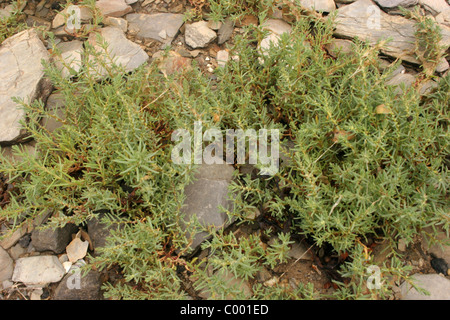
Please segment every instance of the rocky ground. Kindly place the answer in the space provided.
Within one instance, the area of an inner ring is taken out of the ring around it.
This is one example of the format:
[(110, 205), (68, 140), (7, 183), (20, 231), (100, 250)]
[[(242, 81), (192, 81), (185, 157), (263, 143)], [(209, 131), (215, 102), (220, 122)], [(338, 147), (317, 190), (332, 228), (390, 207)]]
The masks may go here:
[[(40, 37), (40, 31), (29, 29), (7, 39), (0, 46), (0, 141), (3, 153), (13, 158), (10, 145), (22, 143), (32, 154), (35, 150), (33, 141), (28, 141), (18, 122), (25, 116), (9, 98), (18, 97), (46, 100), (46, 107), (59, 113), (65, 103), (45, 78), (41, 60), (53, 61), (65, 76), (72, 77), (82, 68), (81, 57), (85, 49), (84, 36), (88, 35), (88, 42), (101, 52), (95, 33), (100, 33), (110, 45), (107, 52), (117, 58), (126, 71), (131, 71), (148, 61), (157, 60), (162, 73), (169, 74), (190, 66), (195, 59), (203, 72), (214, 80), (214, 70), (235, 57), (230, 50), (235, 35), (241, 33), (244, 26), (258, 23), (258, 18), (251, 16), (235, 23), (228, 19), (223, 22), (203, 21), (184, 24), (183, 14), (192, 4), (186, 0), (101, 0), (96, 3), (105, 18), (101, 29), (92, 30), (92, 12), (86, 8), (81, 9), (82, 31), (68, 29), (62, 8), (63, 1), (50, 0), (34, 1), (19, 1), (26, 23), (30, 26), (38, 26), (55, 34), (60, 55), (53, 54), (49, 43)], [(0, 299), (102, 299), (101, 284), (105, 281), (112, 281), (121, 276), (114, 269), (101, 273), (93, 270), (85, 277), (78, 277), (80, 268), (88, 258), (87, 254), (95, 255), (95, 249), (104, 245), (109, 230), (99, 221), (91, 220), (84, 229), (71, 224), (59, 230), (37, 229), (50, 217), (46, 217), (30, 225), (26, 225), (0, 242)], [(334, 42), (326, 48), (332, 57), (339, 50), (352, 53), (352, 38), (357, 36), (373, 44), (381, 38), (392, 37), (393, 41), (383, 48), (379, 66), (384, 67), (400, 56), (404, 62), (394, 74), (387, 84), (413, 86), (418, 74), (418, 62), (414, 55), (414, 32), (413, 23), (399, 15), (399, 6), (406, 7), (419, 4), (441, 25), (443, 38), (442, 45), (450, 47), (450, 5), (444, 0), (335, 0), (302, 0), (305, 7), (314, 6), (325, 18), (329, 12), (338, 11)], [(432, 294), (428, 298), (403, 284), (393, 291), (390, 299), (450, 299), (450, 281), (446, 264), (450, 264), (450, 246), (429, 245), (418, 234), (415, 243), (406, 246), (400, 240), (397, 250), (403, 254), (403, 262), (411, 266), (418, 283)], [(199, 214), (199, 220), (224, 228), (225, 218), (218, 210), (219, 206), (227, 207), (226, 192), (234, 169), (228, 165), (201, 167), (195, 183), (187, 188), (186, 214)], [(259, 273), (256, 278), (242, 284), (242, 291), (250, 291), (251, 281), (257, 281), (268, 285), (275, 281), (283, 281), (290, 284), (313, 283), (315, 288), (323, 293), (333, 289), (329, 278), (316, 266), (324, 259), (331, 259), (326, 252), (313, 252), (308, 244), (298, 242), (292, 245), (289, 261), (271, 270)], [(262, 51), (283, 33), (289, 33), (291, 28), (282, 11), (275, 11), (264, 26), (272, 33), (259, 45)], [(378, 262), (388, 258), (383, 250), (386, 244), (374, 242), (370, 248)], [(237, 236), (254, 232), (251, 226), (246, 227), (231, 225), (229, 230)], [(448, 73), (449, 63), (444, 57), (435, 69), (440, 77)], [(0, 1), (0, 17), (8, 16), (13, 9), (8, 1)], [(424, 95), (437, 84), (430, 80), (417, 88)], [(42, 119), (48, 130), (53, 130), (62, 124), (51, 119)], [(5, 202), (4, 191), (12, 187), (0, 179), (1, 200)], [(199, 234), (192, 245), (196, 247), (204, 240), (205, 234)], [(169, 56), (163, 56), (162, 51), (166, 45), (172, 45)], [(99, 67), (95, 69), (100, 78), (106, 76), (106, 71)], [(9, 227), (8, 221), (3, 221), (0, 230), (5, 233)], [(376, 17), (376, 27), (369, 23), (371, 17)], [(192, 298), (207, 298), (207, 295), (198, 294)], [(208, 252), (199, 251), (196, 255), (207, 256)], [(445, 233), (441, 232), (441, 239), (447, 239)]]

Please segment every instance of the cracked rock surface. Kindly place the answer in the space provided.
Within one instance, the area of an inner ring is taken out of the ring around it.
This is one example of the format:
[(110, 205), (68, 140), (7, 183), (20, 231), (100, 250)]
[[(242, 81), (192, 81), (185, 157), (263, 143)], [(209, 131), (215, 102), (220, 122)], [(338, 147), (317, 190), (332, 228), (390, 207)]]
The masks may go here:
[(12, 100), (14, 96), (27, 102), (31, 102), (37, 99), (45, 100), (51, 92), (52, 86), (50, 82), (44, 78), (44, 68), (41, 62), (44, 61), (48, 62), (50, 57), (43, 43), (34, 29), (30, 29), (19, 33), (3, 42), (0, 48), (0, 83), (0, 143), (5, 144), (16, 142), (24, 137), (25, 133), (22, 128), (21, 121), (25, 120), (25, 114), (20, 105)]

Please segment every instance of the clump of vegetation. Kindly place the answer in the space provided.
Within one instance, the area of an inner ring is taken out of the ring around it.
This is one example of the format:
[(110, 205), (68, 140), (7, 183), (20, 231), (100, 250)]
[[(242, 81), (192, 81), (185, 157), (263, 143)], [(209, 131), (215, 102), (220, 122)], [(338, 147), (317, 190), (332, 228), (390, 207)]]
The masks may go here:
[(20, 1), (13, 1), (11, 4), (15, 10), (9, 15), (5, 17), (0, 17), (0, 44), (6, 39), (11, 36), (24, 30), (27, 28), (26, 24), (23, 19), (21, 11), (17, 9), (20, 5)]
[[(164, 77), (153, 63), (126, 75), (117, 65), (108, 69), (109, 78), (100, 81), (86, 68), (75, 81), (62, 78), (58, 71), (49, 67), (48, 74), (66, 102), (64, 117), (58, 117), (38, 102), (24, 106), (30, 119), (25, 126), (37, 143), (37, 154), (33, 156), (14, 148), (24, 161), (15, 164), (2, 157), (2, 171), (18, 191), (1, 213), (2, 217), (15, 220), (18, 226), (51, 210), (53, 214), (48, 226), (57, 227), (70, 222), (81, 225), (92, 219), (106, 215), (105, 222), (122, 226), (113, 230), (107, 244), (89, 264), (100, 270), (119, 265), (124, 282), (105, 284), (106, 296), (117, 299), (179, 299), (188, 297), (186, 282), (191, 283), (193, 290), (212, 298), (301, 299), (319, 298), (311, 285), (290, 286), (275, 281), (269, 285), (255, 283), (248, 294), (225, 281), (227, 274), (241, 280), (252, 279), (265, 267), (272, 268), (286, 260), (289, 244), (298, 239), (307, 239), (315, 248), (328, 247), (340, 257), (335, 269), (336, 298), (384, 297), (393, 283), (386, 280), (380, 290), (367, 290), (367, 266), (374, 264), (367, 244), (369, 239), (384, 239), (392, 244), (393, 258), (379, 266), (385, 280), (408, 277), (408, 268), (401, 263), (393, 249), (400, 238), (410, 243), (421, 229), (427, 226), (449, 228), (447, 189), (449, 184), (448, 163), (444, 162), (450, 151), (448, 108), (450, 97), (450, 76), (444, 77), (434, 93), (423, 100), (413, 88), (399, 95), (394, 88), (384, 85), (390, 73), (381, 73), (378, 68), (378, 48), (358, 43), (354, 54), (331, 58), (323, 48), (331, 41), (332, 22), (303, 17), (294, 21), (292, 35), (284, 34), (263, 58), (256, 46), (266, 33), (258, 27), (249, 27), (244, 34), (236, 38), (232, 53), (239, 56), (217, 71), (218, 81), (214, 84), (196, 68)], [(272, 222), (269, 227), (240, 238), (225, 230), (214, 232), (202, 246), (211, 250), (210, 258), (188, 259), (189, 235), (199, 226), (192, 220), (186, 231), (181, 226), (181, 207), (184, 200), (183, 189), (191, 180), (195, 168), (171, 163), (171, 133), (178, 129), (193, 130), (193, 121), (202, 121), (204, 128), (235, 129), (280, 129), (283, 149), (288, 155), (275, 176), (267, 177), (236, 172), (236, 177), (229, 190), (235, 207), (228, 214), (244, 225), (252, 223), (249, 213), (259, 210), (263, 219)], [(62, 127), (50, 133), (41, 123), (41, 117), (52, 117), (63, 123)], [(276, 240), (266, 244), (270, 236)]]

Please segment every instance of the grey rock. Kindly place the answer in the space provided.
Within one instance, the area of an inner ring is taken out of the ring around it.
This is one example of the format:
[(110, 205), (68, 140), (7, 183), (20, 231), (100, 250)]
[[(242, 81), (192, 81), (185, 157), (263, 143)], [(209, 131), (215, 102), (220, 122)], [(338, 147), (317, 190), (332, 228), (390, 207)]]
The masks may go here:
[[(194, 177), (197, 180), (185, 187), (184, 193), (186, 197), (184, 205), (181, 211), (185, 215), (184, 220), (188, 221), (195, 215), (199, 222), (204, 227), (208, 226), (217, 229), (223, 228), (227, 226), (229, 221), (227, 214), (221, 211), (219, 207), (221, 206), (228, 210), (232, 210), (232, 203), (228, 199), (228, 187), (232, 177), (233, 167), (227, 164), (218, 164), (210, 165), (202, 164)], [(192, 236), (192, 241), (191, 248), (195, 249), (203, 241), (209, 237), (208, 232), (202, 231)]]
[(398, 95), (399, 94), (403, 93), (403, 90), (406, 90), (412, 86), (416, 80), (416, 77), (411, 74), (403, 73), (399, 73), (386, 82), (387, 85), (396, 87), (395, 91)]
[(22, 98), (27, 104), (37, 99), (45, 100), (52, 90), (52, 86), (49, 80), (44, 77), (44, 68), (41, 61), (49, 61), (50, 57), (43, 43), (34, 29), (30, 29), (21, 32), (5, 40), (0, 47), (0, 81), (0, 143), (7, 143), (18, 142), (26, 135), (20, 123), (21, 121), (25, 120), (25, 112), (19, 105), (12, 100), (13, 97)]
[(26, 225), (21, 226), (23, 227), (18, 228), (13, 232), (9, 235), (10, 230), (6, 230), (1, 233), (4, 235), (9, 234), (3, 238), (0, 242), (0, 246), (6, 250), (10, 248), (18, 242), (27, 232), (28, 226)]
[(402, 300), (450, 300), (450, 280), (449, 280), (442, 276), (437, 274), (416, 274), (412, 276), (414, 284), (420, 288), (428, 291), (429, 295), (421, 293), (411, 286), (409, 283), (405, 282), (400, 286), (402, 298)]
[(92, 242), (93, 247), (93, 251), (92, 255), (97, 257), (98, 253), (98, 249), (105, 246), (108, 237), (112, 231), (122, 227), (120, 224), (113, 221), (109, 224), (110, 219), (106, 220), (105, 214), (99, 214), (98, 218), (93, 218), (87, 221), (87, 231), (90, 238)]
[(46, 228), (44, 229), (38, 228), (34, 230), (31, 235), (32, 243), (33, 247), (38, 251), (51, 251), (57, 254), (62, 253), (71, 240), (71, 235), (77, 231), (77, 227), (73, 224), (68, 223), (62, 228), (53, 229), (51, 228)]
[(415, 5), (418, 3), (418, 0), (374, 0), (380, 7), (387, 8), (403, 7), (407, 7)]
[(65, 272), (64, 268), (56, 256), (50, 255), (45, 256), (36, 256), (21, 258), (19, 258), (16, 262), (12, 278), (13, 282), (21, 282), (28, 285), (43, 285), (60, 281), (64, 277)]
[(352, 54), (354, 51), (354, 44), (352, 41), (344, 39), (333, 39), (329, 44), (325, 45), (325, 48), (330, 55), (334, 57), (336, 57), (340, 54), (345, 54), (343, 55)]
[(234, 23), (231, 19), (227, 18), (226, 18), (224, 22), (218, 31), (218, 44), (220, 45), (224, 43), (230, 39), (233, 33), (234, 29)]
[(203, 48), (209, 45), (213, 41), (217, 38), (217, 33), (208, 27), (208, 22), (204, 21), (200, 21), (190, 24), (186, 24), (185, 35), (185, 41), (187, 45), (194, 49), (199, 48)]
[(310, 252), (308, 252), (308, 248), (303, 244), (302, 243), (294, 242), (291, 246), (291, 248), (288, 253), (289, 257), (298, 260), (296, 259), (307, 260), (312, 260), (312, 256)]
[(60, 55), (54, 57), (54, 61), (56, 66), (61, 72), (64, 78), (70, 78), (78, 74), (82, 67), (83, 42), (76, 40), (66, 42), (61, 42), (55, 46), (60, 51)]
[(82, 272), (76, 271), (72, 268), (64, 277), (58, 285), (53, 296), (53, 300), (98, 300), (102, 299), (101, 289), (100, 273), (92, 270), (88, 272), (84, 277)]
[(259, 45), (259, 50), (263, 55), (267, 55), (269, 49), (272, 45), (275, 46), (278, 44), (281, 35), (285, 33), (290, 34), (292, 30), (292, 28), (289, 24), (282, 20), (278, 19), (269, 19), (261, 26), (266, 30), (270, 31), (270, 34), (261, 41)]
[[(429, 238), (424, 238), (423, 245), (426, 251), (433, 254), (438, 257), (444, 259), (450, 266), (450, 239), (442, 228), (438, 228), (436, 238), (437, 242), (431, 242)], [(430, 227), (424, 229), (424, 231), (430, 234), (434, 233)], [(433, 85), (435, 86), (438, 84), (436, 83)]]
[(13, 272), (13, 260), (10, 256), (6, 250), (1, 247), (0, 248), (0, 283), (1, 283), (6, 280), (10, 280), (12, 276)]
[(9, 249), (9, 253), (12, 259), (15, 260), (16, 260), (21, 257), (21, 255), (26, 253), (26, 249), (21, 246), (20, 244), (16, 244)]
[(107, 26), (115, 27), (120, 29), (124, 32), (127, 32), (128, 28), (128, 21), (123, 18), (109, 17), (108, 17), (104, 19), (104, 24)]
[(445, 10), (440, 13), (435, 17), (436, 21), (437, 22), (444, 25), (448, 27), (450, 27), (450, 8)]
[[(349, 5), (343, 6), (337, 10), (335, 35), (343, 38), (352, 38), (357, 37), (364, 41), (368, 41), (371, 45), (375, 45), (378, 41), (385, 40), (391, 37), (393, 40), (387, 43), (381, 48), (381, 52), (387, 55), (402, 59), (411, 63), (420, 64), (416, 57), (414, 52), (415, 48), (415, 22), (400, 16), (390, 15), (382, 11), (375, 3), (370, 0), (359, 0)], [(440, 44), (446, 49), (450, 46), (450, 28), (441, 25), (442, 40)]]
[(129, 32), (135, 33), (138, 38), (149, 40), (155, 40), (166, 44), (170, 44), (175, 36), (178, 34), (179, 30), (184, 23), (184, 17), (182, 14), (162, 13), (157, 13), (155, 14), (129, 14), (125, 17), (128, 22), (128, 28)]
[(434, 15), (436, 15), (440, 13), (445, 11), (450, 8), (449, 4), (444, 0), (419, 0), (419, 4)]
[[(88, 40), (90, 44), (94, 46), (95, 51), (101, 55), (96, 59), (106, 59), (102, 62), (111, 67), (111, 58), (115, 64), (124, 68), (126, 73), (132, 71), (148, 61), (149, 57), (147, 54), (139, 45), (128, 40), (122, 30), (114, 27), (106, 27), (98, 30), (98, 34), (95, 32), (91, 33)], [(97, 73), (100, 77), (104, 77), (108, 75), (108, 73), (102, 66), (98, 65), (96, 61), (90, 57), (93, 67), (91, 67), (89, 71)], [(108, 45), (106, 52), (97, 41), (97, 36), (99, 35)]]
[(65, 117), (64, 111), (65, 107), (65, 100), (63, 95), (59, 93), (54, 93), (49, 96), (47, 100), (46, 107), (50, 114), (50, 116), (44, 116), (41, 121), (42, 126), (50, 132), (52, 132), (60, 127), (64, 124), (56, 119), (58, 118), (64, 121)]

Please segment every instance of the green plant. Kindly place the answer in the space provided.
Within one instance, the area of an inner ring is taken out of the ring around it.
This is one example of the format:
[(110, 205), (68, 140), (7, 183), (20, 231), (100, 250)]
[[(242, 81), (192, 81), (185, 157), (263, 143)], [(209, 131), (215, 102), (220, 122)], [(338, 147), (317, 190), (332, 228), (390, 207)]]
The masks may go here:
[[(3, 157), (1, 172), (17, 187), (10, 203), (1, 212), (1, 217), (14, 220), (18, 226), (50, 210), (54, 212), (48, 226), (55, 227), (71, 222), (82, 225), (90, 219), (106, 214), (105, 223), (120, 225), (111, 234), (107, 243), (89, 263), (100, 270), (118, 265), (124, 281), (105, 284), (106, 296), (115, 299), (181, 299), (187, 297), (186, 281), (190, 283), (194, 290), (212, 298), (299, 299), (319, 298), (311, 285), (292, 286), (275, 280), (270, 285), (254, 282), (255, 275), (264, 268), (271, 268), (286, 261), (290, 243), (300, 238), (310, 240), (316, 248), (328, 247), (339, 256), (345, 257), (336, 270), (340, 277), (334, 299), (386, 297), (391, 284), (388, 280), (381, 291), (366, 291), (367, 267), (373, 264), (367, 244), (370, 239), (386, 239), (393, 247), (400, 237), (410, 243), (421, 228), (431, 225), (449, 229), (447, 188), (449, 180), (447, 156), (450, 152), (448, 125), (450, 77), (444, 78), (434, 93), (423, 100), (413, 88), (399, 95), (384, 83), (390, 74), (378, 71), (378, 47), (357, 43), (354, 54), (330, 58), (323, 47), (332, 40), (332, 22), (299, 15), (290, 35), (284, 34), (263, 59), (257, 45), (268, 34), (259, 27), (248, 27), (242, 36), (236, 38), (231, 53), (239, 56), (217, 71), (218, 83), (213, 83), (196, 68), (164, 77), (154, 63), (127, 74), (119, 66), (108, 66), (105, 59), (92, 52), (86, 54), (83, 63), (85, 67), (75, 82), (61, 77), (57, 70), (48, 67), (48, 74), (66, 102), (64, 118), (56, 117), (39, 102), (24, 106), (30, 119), (24, 125), (37, 143), (37, 155), (33, 156), (14, 148), (24, 158), (23, 162), (14, 164)], [(171, 133), (177, 129), (193, 130), (194, 121), (201, 121), (205, 129), (280, 129), (283, 149), (288, 155), (275, 176), (267, 177), (236, 172), (229, 191), (235, 206), (228, 214), (244, 225), (252, 223), (251, 213), (258, 209), (263, 218), (271, 222), (270, 226), (239, 238), (228, 230), (218, 230), (201, 246), (211, 254), (204, 259), (188, 258), (189, 234), (200, 226), (193, 220), (188, 225), (188, 230), (181, 229), (181, 209), (184, 200), (183, 189), (192, 179), (193, 167), (171, 163)], [(385, 278), (406, 278), (409, 271), (395, 257), (380, 267)], [(50, 133), (41, 124), (41, 117), (53, 117), (65, 125)], [(106, 68), (108, 79), (100, 79), (90, 71), (96, 60)], [(243, 292), (238, 283), (225, 281), (230, 275), (239, 281), (251, 281), (251, 292)], [(277, 237), (277, 241), (267, 244), (266, 237)]]
[(20, 5), (20, 1), (13, 1), (11, 5), (16, 9), (7, 17), (0, 18), (0, 44), (6, 39), (26, 29), (27, 27), (23, 19), (21, 11), (17, 9)]

